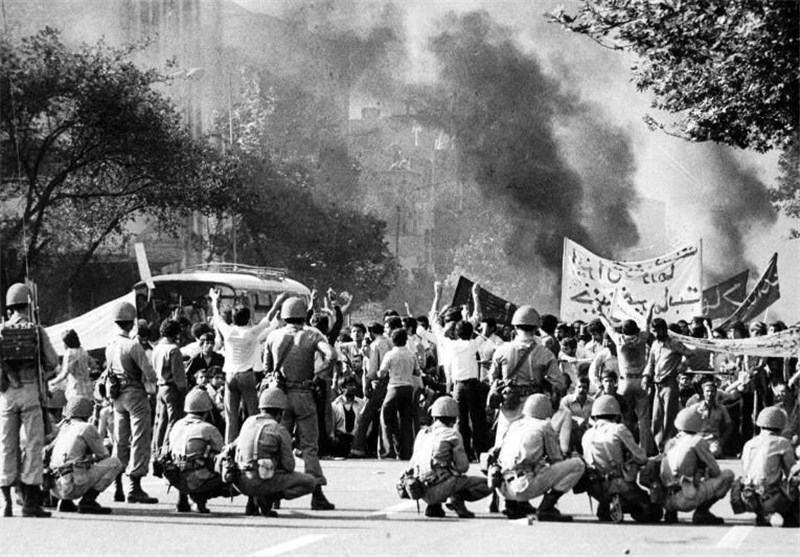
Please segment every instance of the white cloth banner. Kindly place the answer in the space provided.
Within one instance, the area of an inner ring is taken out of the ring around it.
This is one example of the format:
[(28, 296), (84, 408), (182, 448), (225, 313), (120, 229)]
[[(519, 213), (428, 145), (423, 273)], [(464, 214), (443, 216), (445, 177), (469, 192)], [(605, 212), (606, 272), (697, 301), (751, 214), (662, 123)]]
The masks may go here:
[(117, 332), (117, 328), (111, 314), (118, 302), (127, 301), (135, 305), (135, 295), (133, 291), (125, 295), (100, 306), (80, 316), (45, 329), (58, 355), (62, 356), (65, 350), (61, 338), (62, 333), (73, 328), (78, 334), (82, 346), (86, 351), (101, 348), (105, 348)]
[(789, 329), (769, 335), (739, 339), (701, 339), (680, 335), (670, 332), (670, 336), (685, 343), (706, 351), (720, 352), (734, 355), (755, 356), (764, 358), (771, 357), (782, 357), (786, 358), (800, 356), (800, 325), (795, 325)]
[(702, 265), (700, 244), (690, 245), (658, 258), (636, 262), (620, 262), (602, 258), (565, 237), (562, 270), (562, 289), (560, 315), (563, 320), (571, 321), (579, 319), (585, 321), (596, 318), (598, 305), (604, 314), (616, 319), (633, 319), (643, 325), (648, 311), (648, 304), (654, 303), (654, 316), (673, 322), (682, 319), (688, 320), (702, 312)]

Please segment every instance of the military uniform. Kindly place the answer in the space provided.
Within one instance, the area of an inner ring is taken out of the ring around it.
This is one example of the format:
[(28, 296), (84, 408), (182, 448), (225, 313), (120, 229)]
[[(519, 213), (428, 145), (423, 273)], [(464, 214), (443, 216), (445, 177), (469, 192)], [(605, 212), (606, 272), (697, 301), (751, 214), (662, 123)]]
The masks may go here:
[(682, 431), (667, 444), (661, 466), (661, 479), (667, 490), (665, 509), (669, 512), (696, 510), (700, 514), (707, 513), (713, 503), (725, 496), (729, 489), (734, 478), (733, 472), (729, 470), (720, 470), (706, 440), (697, 434), (691, 434)]
[(449, 427), (436, 420), (433, 425), (422, 429), (416, 437), (410, 463), (416, 476), (422, 480), (425, 485), (423, 500), (430, 505), (441, 504), (449, 499), (453, 502), (477, 501), (491, 494), (491, 490), (483, 477), (465, 475), (470, 465), (461, 435), (455, 427)]
[[(766, 515), (773, 513), (782, 514), (785, 526), (798, 526), (798, 488), (787, 481), (796, 460), (791, 443), (786, 439), (771, 431), (763, 430), (760, 434), (745, 444), (742, 454), (743, 476), (738, 483), (737, 490), (741, 495), (737, 497), (731, 496), (734, 512), (752, 511), (756, 513), (758, 525), (765, 522)], [(741, 507), (737, 499), (741, 499)]]
[(71, 420), (62, 426), (52, 445), (50, 466), (56, 477), (51, 493), (56, 497), (63, 500), (72, 500), (83, 496), (91, 490), (100, 493), (113, 483), (117, 475), (124, 469), (124, 465), (115, 457), (110, 455), (94, 425), (83, 421)]
[(503, 480), (500, 490), (506, 499), (521, 502), (528, 501), (544, 494), (552, 489), (561, 493), (571, 490), (580, 479), (585, 469), (583, 461), (579, 458), (563, 459), (556, 434), (548, 420), (524, 417), (511, 424), (500, 448), (498, 462), (502, 470)]
[[(312, 493), (317, 484), (317, 479), (309, 474), (295, 472), (295, 461), (292, 449), (292, 439), (287, 429), (270, 416), (263, 414), (249, 417), (244, 423), (239, 436), (235, 442), (235, 458), (240, 472), (235, 486), (244, 494), (255, 498), (261, 507), (281, 499), (293, 499)], [(273, 470), (271, 477), (264, 479), (265, 474), (258, 469), (265, 469), (265, 460), (269, 460), (267, 466)]]
[(213, 457), (223, 451), (223, 437), (217, 428), (195, 414), (189, 414), (176, 422), (170, 430), (168, 443), (172, 462), (175, 468), (173, 472), (165, 471), (165, 476), (182, 494), (189, 495), (194, 499), (200, 512), (206, 512), (205, 503), (210, 498), (230, 495), (231, 489), (223, 483), (219, 474), (214, 471)]
[[(536, 339), (525, 339), (518, 337), (512, 341), (505, 343), (496, 349), (492, 361), (491, 378), (514, 384), (518, 395), (514, 400), (501, 406), (498, 418), (495, 445), (499, 447), (511, 423), (520, 419), (522, 406), (527, 397), (531, 394), (551, 391), (564, 392), (565, 382), (555, 356)], [(516, 369), (516, 373), (509, 377), (510, 373)], [(520, 363), (521, 357), (525, 357), (525, 361)]]
[(660, 506), (652, 504), (649, 495), (636, 483), (636, 473), (639, 466), (646, 464), (648, 460), (645, 452), (635, 441), (627, 426), (604, 419), (598, 419), (594, 426), (588, 429), (582, 438), (583, 455), (587, 468), (587, 493), (599, 501), (597, 515), (600, 520), (611, 520), (610, 506), (612, 495), (618, 495), (622, 506), (620, 510), (624, 513), (630, 513), (636, 522), (658, 522), (662, 514)]
[(107, 366), (120, 382), (121, 391), (118, 398), (113, 401), (114, 411), (115, 442), (114, 453), (126, 467), (126, 474), (131, 478), (139, 479), (147, 475), (151, 454), (151, 441), (152, 433), (151, 408), (144, 385), (144, 380), (155, 385), (157, 378), (143, 347), (137, 340), (129, 338), (125, 332), (120, 330), (107, 346), (105, 354)]

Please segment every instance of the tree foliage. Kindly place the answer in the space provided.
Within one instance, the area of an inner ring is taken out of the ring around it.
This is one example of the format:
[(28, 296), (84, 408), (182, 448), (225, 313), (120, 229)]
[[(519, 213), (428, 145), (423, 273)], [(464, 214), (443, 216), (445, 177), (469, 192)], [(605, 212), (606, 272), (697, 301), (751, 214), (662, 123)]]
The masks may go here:
[(581, 0), (576, 12), (570, 15), (562, 8), (550, 15), (551, 20), (560, 23), (570, 30), (587, 36), (607, 47), (633, 52), (639, 57), (632, 68), (634, 81), (638, 88), (653, 94), (652, 106), (678, 115), (678, 122), (668, 127), (648, 116), (647, 122), (693, 141), (712, 141), (763, 152), (774, 148), (783, 149), (789, 146), (798, 130), (800, 113), (800, 3), (793, 0), (592, 0)]
[(109, 238), (122, 239), (126, 224), (138, 216), (150, 216), (167, 229), (176, 227), (180, 218), (193, 210), (212, 210), (226, 203), (226, 197), (219, 194), (230, 191), (218, 156), (205, 141), (191, 138), (172, 102), (156, 89), (167, 80), (158, 70), (142, 70), (128, 59), (137, 47), (112, 48), (102, 43), (72, 48), (63, 43), (57, 30), (47, 28), (16, 43), (4, 38), (0, 43), (0, 116), (3, 128), (0, 143), (2, 189), (0, 199), (7, 210), (1, 226), (6, 245), (17, 245), (33, 267), (60, 254), (73, 278)]

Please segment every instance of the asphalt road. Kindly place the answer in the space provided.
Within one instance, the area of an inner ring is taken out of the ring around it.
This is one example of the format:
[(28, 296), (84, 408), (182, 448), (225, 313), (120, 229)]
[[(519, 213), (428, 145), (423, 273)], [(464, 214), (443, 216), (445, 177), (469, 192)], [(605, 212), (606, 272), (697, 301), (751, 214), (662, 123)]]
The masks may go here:
[[(112, 516), (95, 516), (55, 513), (52, 519), (19, 519), (19, 508), (15, 508), (16, 518), (0, 518), (0, 555), (255, 555), (606, 555), (800, 555), (800, 529), (754, 528), (752, 514), (734, 517), (726, 499), (711, 510), (726, 519), (725, 526), (692, 526), (690, 514), (681, 514), (679, 525), (637, 525), (629, 519), (619, 525), (597, 523), (585, 495), (566, 494), (559, 506), (563, 512), (573, 513), (576, 521), (570, 524), (538, 523), (528, 524), (527, 520), (511, 521), (501, 515), (488, 513), (488, 500), (468, 505), (479, 515), (473, 520), (458, 520), (453, 514), (444, 519), (429, 519), (417, 514), (415, 503), (398, 499), (393, 486), (405, 463), (370, 460), (326, 461), (322, 462), (330, 484), (324, 490), (337, 509), (330, 512), (309, 511), (310, 497), (283, 503), (279, 518), (244, 517), (244, 498), (210, 501), (211, 515), (175, 513), (176, 491), (167, 492), (164, 481), (149, 476), (143, 483), (146, 489), (161, 500), (157, 505), (145, 506), (111, 502), (111, 491), (102, 494), (99, 501), (115, 508)], [(722, 466), (740, 472), (739, 461), (722, 461)]]

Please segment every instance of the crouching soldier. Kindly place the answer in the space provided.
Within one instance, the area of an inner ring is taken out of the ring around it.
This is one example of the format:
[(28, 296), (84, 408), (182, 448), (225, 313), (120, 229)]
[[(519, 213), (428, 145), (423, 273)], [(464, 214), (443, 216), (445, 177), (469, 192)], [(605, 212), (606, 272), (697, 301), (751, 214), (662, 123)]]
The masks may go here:
[(292, 449), (292, 439), (288, 431), (280, 423), (284, 411), (289, 403), (287, 396), (279, 388), (270, 388), (263, 391), (259, 398), (259, 414), (248, 418), (244, 423), (235, 444), (235, 458), (239, 471), (236, 487), (244, 494), (253, 499), (248, 505), (248, 514), (256, 514), (252, 505), (254, 502), (264, 517), (276, 517), (277, 513), (271, 509), (281, 499), (294, 499), (312, 493), (318, 482), (312, 475), (295, 472), (295, 460)]
[(425, 517), (441, 518), (446, 515), (441, 503), (447, 502), (446, 506), (457, 514), (458, 518), (474, 518), (474, 514), (466, 508), (465, 501), (476, 501), (488, 496), (491, 492), (485, 478), (478, 476), (468, 476), (469, 462), (461, 435), (455, 426), (459, 413), (458, 403), (451, 396), (442, 396), (434, 401), (430, 411), (433, 421), (432, 425), (421, 430), (415, 440), (410, 466), (412, 472), (422, 483), (424, 487), (422, 498), (427, 504)]
[(649, 496), (636, 482), (638, 468), (648, 462), (645, 451), (636, 443), (630, 430), (620, 423), (621, 411), (617, 399), (611, 395), (602, 395), (595, 400), (592, 406), (591, 414), (595, 422), (594, 426), (588, 429), (582, 439), (583, 455), (587, 468), (584, 478), (586, 491), (599, 502), (597, 516), (600, 521), (608, 521), (621, 522), (624, 514), (629, 512), (636, 522), (659, 522), (663, 512), (661, 506), (651, 502)]
[[(76, 512), (86, 514), (110, 514), (113, 509), (100, 506), (96, 500), (99, 494), (113, 483), (118, 474), (122, 472), (124, 466), (117, 457), (111, 456), (95, 426), (87, 422), (93, 411), (93, 401), (77, 397), (69, 400), (65, 410), (66, 422), (62, 425), (56, 438), (48, 448), (50, 455), (50, 467), (55, 478), (54, 484), (51, 490), (52, 495), (60, 499), (59, 510), (63, 512)], [(72, 501), (80, 497), (77, 508)]]
[(720, 470), (707, 442), (700, 433), (702, 429), (702, 420), (694, 408), (685, 408), (678, 413), (675, 420), (675, 426), (680, 432), (667, 443), (661, 465), (661, 479), (666, 489), (665, 513), (664, 520), (668, 523), (677, 523), (677, 512), (695, 511), (692, 520), (693, 524), (704, 524), (709, 525), (724, 524), (724, 520), (710, 513), (710, 507), (727, 493), (734, 479), (734, 473), (729, 470)]
[(756, 423), (761, 429), (761, 434), (746, 443), (742, 451), (743, 477), (735, 482), (731, 494), (731, 504), (736, 515), (748, 511), (756, 513), (756, 525), (770, 525), (769, 515), (776, 513), (782, 518), (784, 527), (799, 527), (798, 485), (789, 479), (796, 460), (790, 441), (779, 434), (785, 426), (786, 417), (778, 407), (767, 407), (759, 413)]
[(501, 493), (506, 499), (506, 515), (511, 519), (527, 516), (521, 504), (537, 497), (545, 495), (535, 516), (539, 521), (572, 521), (572, 516), (561, 514), (555, 505), (563, 494), (572, 489), (584, 473), (586, 467), (580, 458), (563, 459), (558, 439), (549, 421), (552, 414), (552, 406), (549, 397), (543, 394), (533, 394), (525, 402), (522, 410), (523, 418), (512, 423), (500, 448), (498, 459), (503, 478), (500, 488)]
[(207, 501), (211, 498), (231, 495), (231, 487), (223, 483), (220, 474), (214, 471), (214, 457), (222, 451), (224, 442), (220, 432), (210, 421), (214, 404), (206, 390), (196, 387), (187, 394), (184, 404), (184, 411), (186, 415), (175, 423), (170, 430), (168, 441), (168, 461), (164, 466), (164, 476), (180, 492), (177, 512), (191, 512), (189, 497), (194, 501), (199, 513), (206, 514), (210, 512), (206, 505)]

